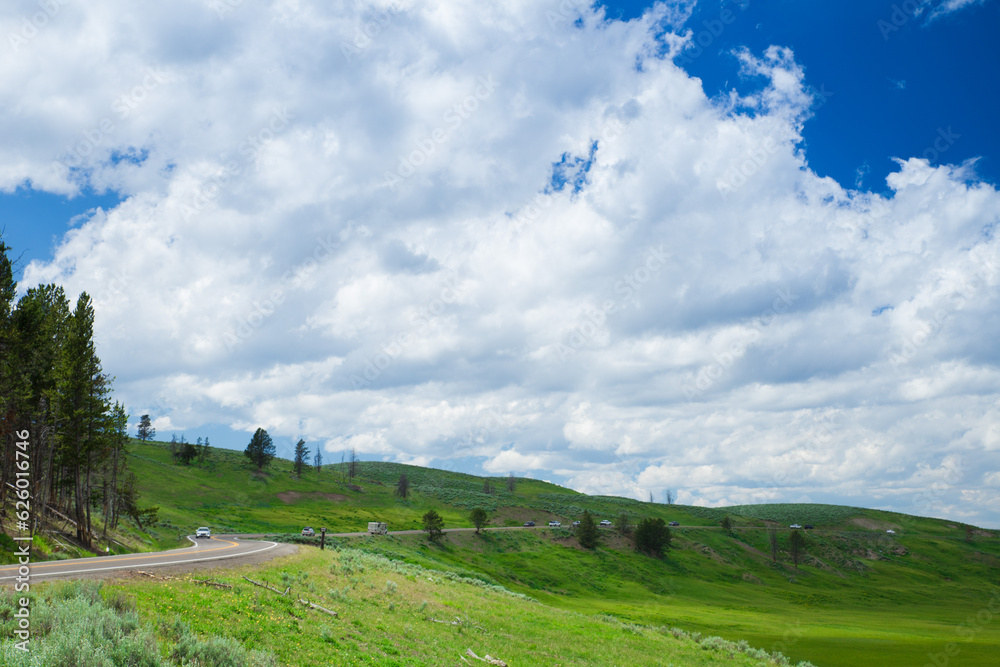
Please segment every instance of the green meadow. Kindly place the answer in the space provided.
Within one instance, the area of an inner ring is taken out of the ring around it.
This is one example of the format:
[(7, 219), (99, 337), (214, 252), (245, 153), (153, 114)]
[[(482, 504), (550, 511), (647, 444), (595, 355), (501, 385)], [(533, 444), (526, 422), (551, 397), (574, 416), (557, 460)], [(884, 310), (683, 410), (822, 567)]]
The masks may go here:
[[(165, 647), (176, 635), (161, 629), (179, 614), (195, 633), (237, 641), (244, 649), (265, 651), (283, 665), (340, 664), (406, 665), (458, 664), (465, 649), (502, 658), (512, 665), (782, 664), (808, 661), (816, 665), (996, 665), (1000, 637), (1000, 540), (996, 531), (979, 530), (950, 521), (833, 505), (753, 505), (718, 509), (646, 503), (622, 498), (589, 496), (538, 480), (517, 479), (512, 493), (502, 477), (489, 480), (493, 492), (484, 493), (484, 477), (389, 463), (361, 462), (353, 479), (339, 463), (295, 478), (289, 461), (276, 460), (265, 476), (255, 472), (240, 452), (216, 450), (210, 463), (186, 466), (173, 463), (164, 444), (134, 444), (132, 465), (141, 479), (144, 504), (159, 506), (160, 524), (132, 537), (149, 549), (175, 547), (200, 524), (219, 532), (269, 533), (276, 539), (306, 542), (298, 554), (254, 570), (276, 588), (296, 587), (309, 599), (340, 614), (334, 619), (246, 583), (237, 571), (221, 571), (214, 578), (235, 588), (197, 586), (190, 578), (116, 583), (107, 589), (133, 599), (138, 615), (157, 628)], [(636, 553), (629, 538), (604, 527), (601, 545), (594, 551), (582, 549), (570, 529), (544, 527), (551, 518), (568, 524), (587, 510), (601, 520), (627, 513), (633, 524), (645, 516), (680, 522), (664, 559)], [(435, 508), (449, 527), (470, 527), (469, 511), (477, 506), (489, 510), (493, 527), (516, 526), (533, 519), (537, 528), (449, 533), (436, 545), (421, 534), (329, 539), (326, 552), (297, 534), (306, 525), (334, 532), (363, 531), (370, 520), (388, 521), (391, 530), (419, 528), (422, 513)], [(812, 524), (798, 567), (790, 557), (788, 524)], [(405, 501), (394, 497), (396, 481), (406, 473), (412, 493)], [(767, 526), (779, 526), (777, 559), (772, 559)], [(734, 522), (731, 531), (719, 527), (726, 515)]]

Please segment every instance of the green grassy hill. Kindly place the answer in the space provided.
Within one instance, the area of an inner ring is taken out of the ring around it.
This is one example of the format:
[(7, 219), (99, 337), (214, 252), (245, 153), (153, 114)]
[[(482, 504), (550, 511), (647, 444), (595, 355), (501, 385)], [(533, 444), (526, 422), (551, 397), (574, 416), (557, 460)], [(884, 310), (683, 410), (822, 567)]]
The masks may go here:
[[(420, 536), (368, 537), (337, 541), (342, 554), (361, 554), (486, 582), (527, 596), (542, 603), (530, 608), (554, 627), (578, 616), (559, 616), (555, 611), (649, 627), (671, 627), (732, 640), (820, 665), (920, 665), (946, 659), (948, 665), (994, 665), (1000, 636), (1000, 541), (996, 532), (969, 529), (959, 523), (867, 509), (826, 505), (752, 505), (719, 509), (645, 503), (621, 498), (588, 496), (542, 481), (519, 479), (513, 494), (504, 490), (504, 478), (490, 479), (495, 493), (483, 493), (484, 477), (390, 463), (362, 462), (352, 480), (338, 464), (296, 479), (288, 461), (276, 460), (265, 476), (256, 473), (240, 452), (216, 450), (210, 464), (186, 466), (173, 463), (164, 444), (135, 444), (132, 464), (141, 481), (144, 504), (159, 505), (162, 523), (147, 536), (149, 547), (174, 546), (201, 524), (220, 532), (298, 533), (305, 524), (338, 532), (364, 530), (369, 520), (387, 521), (392, 529), (419, 528), (422, 513), (435, 508), (449, 527), (470, 527), (469, 511), (476, 506), (489, 510), (494, 525), (518, 525), (529, 519), (542, 525), (553, 517), (568, 523), (589, 509), (599, 520), (627, 512), (634, 521), (647, 515), (677, 522), (673, 547), (662, 561), (634, 552), (628, 539), (607, 528), (597, 551), (583, 550), (566, 528), (448, 534), (439, 546)], [(805, 555), (797, 568), (788, 554), (789, 523), (810, 524)], [(394, 624), (408, 625), (385, 609), (380, 635), (396, 647), (407, 635)], [(406, 501), (394, 498), (395, 483), (404, 472), (411, 482), (411, 495)], [(772, 562), (767, 526), (780, 525), (778, 562)], [(339, 583), (324, 582), (315, 594), (336, 602)], [(734, 528), (727, 532), (718, 525), (724, 516), (732, 517)], [(305, 558), (333, 558), (308, 549)], [(171, 608), (150, 598), (148, 604), (163, 611)], [(374, 615), (364, 628), (380, 627)], [(527, 660), (511, 664), (555, 664)]]

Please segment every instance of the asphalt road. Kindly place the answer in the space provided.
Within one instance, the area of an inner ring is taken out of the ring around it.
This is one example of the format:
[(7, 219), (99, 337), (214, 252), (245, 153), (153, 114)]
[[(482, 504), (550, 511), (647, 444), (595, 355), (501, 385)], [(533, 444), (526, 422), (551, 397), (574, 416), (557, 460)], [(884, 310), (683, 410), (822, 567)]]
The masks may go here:
[[(243, 560), (252, 555), (260, 554), (267, 558), (280, 553), (279, 544), (273, 542), (245, 540), (241, 538), (224, 536), (196, 540), (189, 536), (192, 543), (190, 547), (155, 553), (127, 554), (111, 556), (40, 562), (28, 564), (30, 581), (46, 578), (71, 578), (105, 574), (121, 570), (147, 569), (159, 567), (174, 566), (196, 567), (236, 558)], [(20, 565), (2, 565), (0, 569), (0, 584), (13, 583), (20, 575)]]
[[(174, 571), (211, 568), (223, 564), (236, 565), (263, 561), (294, 551), (295, 546), (263, 540), (267, 535), (258, 534), (215, 536), (206, 540), (197, 540), (191, 536), (187, 536), (193, 545), (185, 548), (153, 553), (131, 554), (29, 563), (30, 581), (45, 578), (68, 578), (106, 576), (117, 571), (159, 568), (168, 568)], [(21, 576), (20, 565), (2, 565), (0, 569), (0, 585), (12, 584)], [(356, 537), (368, 535), (367, 530), (358, 532), (327, 533), (327, 537)], [(409, 530), (391, 531), (390, 535), (423, 534), (423, 530), (413, 529)], [(474, 531), (474, 527), (443, 529), (445, 533)], [(484, 527), (483, 530), (520, 530), (522, 526), (509, 527)], [(722, 529), (717, 526), (686, 526), (692, 528)], [(317, 534), (315, 538), (317, 545), (321, 537)]]
[[(220, 565), (237, 565), (252, 562), (258, 562), (289, 553), (296, 549), (295, 545), (281, 544), (263, 540), (264, 535), (223, 535), (205, 539), (188, 538), (192, 543), (190, 547), (160, 552), (83, 558), (57, 561), (44, 561), (29, 563), (29, 581), (43, 579), (93, 577), (102, 577), (118, 571), (167, 568), (173, 571), (210, 568)], [(22, 576), (19, 565), (1, 565), (0, 570), (0, 585), (14, 584)], [(366, 536), (368, 531), (344, 533), (326, 533), (330, 537), (343, 537)], [(391, 534), (421, 534), (423, 530), (402, 530)], [(473, 528), (454, 528), (443, 532), (473, 531)]]

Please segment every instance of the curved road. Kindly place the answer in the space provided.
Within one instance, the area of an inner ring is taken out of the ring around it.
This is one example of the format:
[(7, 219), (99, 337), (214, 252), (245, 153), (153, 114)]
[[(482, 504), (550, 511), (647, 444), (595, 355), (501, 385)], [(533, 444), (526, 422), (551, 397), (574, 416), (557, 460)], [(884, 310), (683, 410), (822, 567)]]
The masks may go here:
[[(256, 554), (266, 554), (265, 559), (279, 554), (279, 544), (273, 542), (249, 541), (234, 537), (213, 537), (206, 540), (196, 540), (189, 535), (192, 545), (184, 548), (154, 553), (126, 554), (103, 557), (92, 557), (68, 560), (35, 562), (28, 565), (30, 579), (99, 575), (120, 570), (139, 569), (168, 566), (189, 565), (236, 558), (243, 558)], [(1, 565), (0, 570), (0, 584), (13, 583), (19, 576), (20, 565)]]
[[(188, 536), (192, 546), (173, 550), (160, 552), (91, 557), (56, 561), (41, 561), (29, 563), (29, 581), (45, 578), (67, 578), (104, 576), (117, 571), (166, 567), (186, 566), (180, 569), (200, 569), (215, 566), (220, 561), (231, 559), (240, 559), (239, 564), (265, 560), (290, 553), (297, 549), (296, 545), (263, 541), (263, 534), (215, 536), (206, 540), (197, 540), (192, 536)], [(0, 585), (12, 585), (22, 576), (19, 565), (0, 565)], [(327, 533), (327, 537), (343, 537), (366, 536), (368, 531), (345, 533)], [(422, 530), (401, 530), (390, 534), (417, 534), (426, 532)], [(471, 531), (475, 528), (444, 529), (444, 532)]]
[[(116, 571), (175, 566), (182, 566), (188, 570), (214, 567), (220, 561), (240, 558), (239, 564), (257, 562), (294, 552), (297, 546), (261, 540), (265, 535), (256, 534), (252, 535), (225, 535), (198, 541), (189, 535), (192, 546), (173, 550), (153, 553), (128, 554), (57, 561), (41, 561), (28, 564), (30, 581), (45, 578), (103, 576)], [(13, 584), (21, 576), (20, 565), (1, 565), (0, 570), (0, 585)], [(352, 537), (369, 535), (367, 531), (343, 533), (327, 533), (327, 537)], [(422, 529), (390, 531), (395, 535), (425, 533)], [(518, 530), (523, 526), (509, 527), (484, 527), (483, 530)], [(445, 533), (471, 531), (475, 528), (444, 528)], [(689, 528), (722, 529), (716, 526), (683, 526)]]

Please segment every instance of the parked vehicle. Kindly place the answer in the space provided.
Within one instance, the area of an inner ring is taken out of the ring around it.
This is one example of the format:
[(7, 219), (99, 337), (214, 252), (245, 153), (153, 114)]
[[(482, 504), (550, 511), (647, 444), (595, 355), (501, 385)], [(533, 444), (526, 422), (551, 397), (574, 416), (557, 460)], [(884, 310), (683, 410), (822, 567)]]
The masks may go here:
[(528, 521), (523, 524), (524, 527), (533, 527), (535, 526), (535, 522), (533, 521)]
[(893, 529), (889, 529), (885, 532), (888, 534), (895, 534), (895, 532)]
[(373, 535), (376, 534), (388, 534), (387, 523), (383, 522), (368, 522), (368, 532)]
[(559, 527), (561, 526), (561, 522), (553, 520), (548, 522), (548, 526), (553, 527)]
[(675, 521), (670, 521), (668, 524), (668, 526), (675, 527), (673, 526), (678, 526), (680, 525), (679, 522)]
[(789, 527), (789, 528), (794, 529), (801, 529), (802, 527), (801, 525), (797, 524), (791, 524)]
[(810, 530), (814, 529), (814, 526), (809, 524), (805, 524), (803, 528), (806, 530)]
[(575, 527), (579, 526), (581, 522), (578, 520), (572, 522), (572, 526)]
[(211, 532), (209, 528), (205, 527), (200, 527), (196, 530), (195, 537), (198, 538), (211, 538)]
[(603, 519), (600, 523), (601, 526), (611, 526), (612, 524), (613, 523), (609, 520), (605, 519), (604, 521)]
[(309, 527), (305, 527), (301, 532), (302, 536), (315, 536), (315, 531), (313, 528)]

